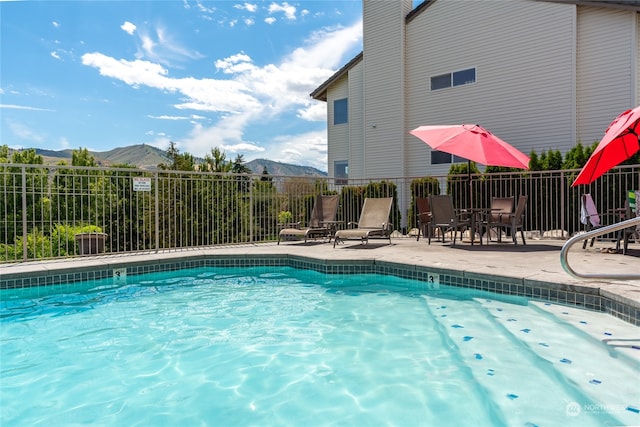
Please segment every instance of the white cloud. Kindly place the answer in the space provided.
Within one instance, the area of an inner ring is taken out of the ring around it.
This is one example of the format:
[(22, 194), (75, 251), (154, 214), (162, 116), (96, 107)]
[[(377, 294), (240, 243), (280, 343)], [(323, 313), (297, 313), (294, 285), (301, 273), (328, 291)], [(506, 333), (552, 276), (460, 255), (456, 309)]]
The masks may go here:
[(44, 141), (44, 137), (34, 131), (29, 127), (25, 124), (13, 121), (8, 121), (8, 126), (12, 133), (17, 137), (22, 140), (35, 143), (41, 143)]
[[(172, 77), (165, 67), (150, 60), (136, 60), (116, 59), (97, 52), (82, 55), (83, 64), (97, 69), (101, 75), (119, 80), (135, 88), (144, 86), (161, 90), (169, 96), (180, 97), (173, 104), (175, 109), (214, 113), (205, 117), (213, 122), (213, 126), (206, 126), (194, 120), (188, 137), (174, 139), (179, 148), (201, 157), (214, 147), (226, 147), (230, 151), (250, 153), (262, 153), (268, 149), (270, 159), (282, 152), (281, 161), (294, 162), (326, 169), (326, 130), (281, 137), (271, 141), (247, 141), (244, 134), (246, 126), (268, 122), (274, 117), (286, 114), (308, 121), (326, 121), (326, 104), (313, 101), (309, 95), (319, 84), (329, 78), (346, 59), (345, 54), (361, 43), (361, 21), (349, 27), (328, 29), (314, 33), (304, 44), (275, 64), (256, 65), (248, 54), (241, 52), (218, 60), (214, 63), (223, 78)], [(182, 120), (188, 116), (168, 114), (151, 118), (167, 120)], [(149, 48), (152, 52), (156, 48), (150, 39)], [(166, 40), (160, 32), (157, 40)], [(191, 117), (200, 120), (205, 118), (201, 115)]]
[(13, 109), (23, 110), (38, 111), (42, 111), (53, 112), (56, 110), (34, 107), (17, 105), (9, 104), (0, 104), (0, 108)]
[(240, 143), (233, 145), (224, 145), (220, 147), (222, 150), (237, 154), (245, 152), (257, 153), (261, 153), (266, 150), (262, 147), (248, 143)]
[(245, 25), (250, 26), (254, 25), (255, 24), (255, 20), (251, 18), (248, 18), (244, 20)]
[(271, 160), (287, 163), (307, 165), (326, 171), (327, 148), (326, 131), (312, 131), (307, 133), (296, 135), (283, 135), (276, 138), (272, 143), (269, 151)]
[(307, 107), (297, 110), (297, 117), (307, 121), (315, 121), (322, 122), (326, 121), (327, 117), (327, 109), (326, 102), (316, 101), (312, 101)]
[(185, 61), (203, 58), (203, 55), (196, 51), (189, 50), (173, 39), (173, 38), (164, 27), (159, 26), (153, 30), (139, 29), (136, 28), (140, 43), (139, 50), (136, 56), (139, 59), (145, 59), (162, 64), (166, 66), (174, 66)]
[(61, 58), (59, 54), (55, 51), (54, 51), (50, 53), (51, 57), (55, 58), (56, 59), (61, 60)]
[(133, 35), (136, 29), (136, 27), (133, 23), (126, 21), (119, 27), (124, 31), (130, 35)]
[(60, 27), (60, 23), (56, 22), (58, 21), (54, 21), (53, 20), (52, 25), (54, 28), (58, 28)]
[(246, 3), (246, 2), (242, 4), (238, 4), (234, 5), (234, 8), (241, 10), (245, 10), (249, 12), (253, 13), (257, 11), (257, 4)]
[(284, 2), (280, 4), (275, 3), (271, 3), (268, 8), (269, 13), (272, 14), (280, 12), (284, 13), (285, 17), (289, 20), (296, 20), (296, 7), (291, 5), (288, 2)]
[(170, 116), (166, 115), (156, 116), (148, 115), (147, 117), (154, 119), (167, 120), (189, 120), (190, 118), (191, 117), (185, 116)]
[(205, 13), (213, 13), (217, 10), (216, 9), (215, 7), (208, 7), (203, 4), (200, 0), (199, 0), (196, 2), (196, 6), (200, 12)]
[(276, 18), (270, 17), (266, 18), (265, 18), (264, 22), (268, 24), (272, 24), (276, 22)]

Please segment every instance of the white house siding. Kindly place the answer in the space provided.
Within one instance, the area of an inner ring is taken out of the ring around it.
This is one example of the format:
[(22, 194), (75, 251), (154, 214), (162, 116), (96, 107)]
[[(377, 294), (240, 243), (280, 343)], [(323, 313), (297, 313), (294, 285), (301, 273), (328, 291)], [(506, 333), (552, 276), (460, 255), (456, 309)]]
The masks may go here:
[(635, 100), (634, 105), (640, 105), (640, 13), (636, 13), (635, 38), (635, 55), (632, 62), (636, 68), (636, 75), (635, 86), (636, 96)]
[[(420, 125), (437, 124), (476, 123), (484, 126), (503, 139), (527, 153), (534, 149), (538, 153), (553, 148), (565, 151), (574, 144), (575, 86), (575, 5), (528, 1), (485, 0), (481, 2), (449, 0), (438, 0), (408, 23), (407, 34), (407, 56), (406, 122), (408, 130)], [(450, 165), (431, 166), (428, 151), (424, 143), (410, 135), (406, 135), (408, 174), (413, 176), (446, 173)], [(477, 83), (430, 92), (430, 76), (475, 67)]]
[(349, 71), (349, 173), (349, 177), (356, 177), (361, 178), (365, 176), (364, 166), (365, 150), (364, 127), (364, 101), (363, 97), (364, 93), (363, 86), (364, 79), (363, 72), (364, 67), (362, 61)]
[(328, 121), (327, 125), (328, 137), (328, 172), (329, 176), (334, 176), (334, 161), (339, 160), (347, 160), (349, 153), (349, 123), (337, 125), (333, 125), (334, 109), (334, 100), (346, 98), (349, 96), (349, 84), (348, 77), (344, 76), (334, 83), (327, 91), (327, 113)]
[(638, 35), (636, 28), (638, 13), (632, 11), (589, 7), (578, 7), (577, 58), (577, 141), (587, 145), (600, 140), (609, 124), (619, 113), (635, 105), (637, 98), (638, 59), (637, 55)]
[(365, 115), (364, 117), (365, 165), (363, 178), (378, 178), (404, 175), (405, 156), (402, 147), (404, 132), (403, 107), (404, 61), (404, 39), (405, 17), (411, 10), (411, 1), (363, 0), (364, 87)]

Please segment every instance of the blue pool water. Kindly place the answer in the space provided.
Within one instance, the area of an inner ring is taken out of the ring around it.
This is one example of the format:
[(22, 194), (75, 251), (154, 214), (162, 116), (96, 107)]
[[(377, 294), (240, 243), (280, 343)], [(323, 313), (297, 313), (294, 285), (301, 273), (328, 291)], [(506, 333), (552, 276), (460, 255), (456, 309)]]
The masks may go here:
[(272, 426), (330, 425), (343, 426), (591, 426), (640, 424), (639, 360), (609, 344), (618, 338), (622, 342), (639, 329), (606, 315), (458, 288), (426, 289), (423, 283), (381, 275), (327, 275), (285, 267), (232, 269), (206, 268), (128, 277), (127, 282), (114, 287), (110, 280), (0, 293), (0, 426), (102, 425), (151, 426), (169, 425)]

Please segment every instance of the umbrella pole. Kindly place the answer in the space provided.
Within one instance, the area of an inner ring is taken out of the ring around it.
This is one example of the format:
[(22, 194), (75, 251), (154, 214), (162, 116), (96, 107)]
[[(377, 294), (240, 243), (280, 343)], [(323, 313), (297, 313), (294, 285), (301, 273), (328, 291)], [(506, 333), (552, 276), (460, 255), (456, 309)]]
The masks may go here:
[(470, 166), (471, 162), (472, 161), (468, 160), (468, 183), (469, 187), (468, 192), (468, 207), (471, 208), (472, 208), (472, 193), (471, 195), (472, 189), (471, 173)]

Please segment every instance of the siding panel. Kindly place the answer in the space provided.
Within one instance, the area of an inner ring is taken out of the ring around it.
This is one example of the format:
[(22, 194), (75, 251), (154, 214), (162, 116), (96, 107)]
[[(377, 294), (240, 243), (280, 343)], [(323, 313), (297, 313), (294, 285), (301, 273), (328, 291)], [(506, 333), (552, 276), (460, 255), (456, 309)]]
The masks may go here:
[[(365, 114), (364, 118), (365, 162), (364, 177), (388, 177), (402, 175), (405, 164), (402, 146), (404, 127), (403, 113), (404, 55), (404, 18), (411, 8), (411, 1), (365, 0), (363, 11), (364, 26), (363, 41), (365, 53), (364, 60), (364, 86)], [(390, 149), (393, 145), (397, 149)]]
[(626, 11), (604, 9), (589, 7), (581, 7), (578, 11), (578, 21), (577, 44), (578, 48), (577, 67), (577, 125), (578, 131), (577, 140), (585, 145), (589, 145), (603, 136), (604, 132), (617, 113), (612, 115), (611, 111), (622, 112), (634, 104), (634, 75), (638, 67), (633, 61), (637, 42), (634, 38), (636, 17)]
[[(407, 57), (407, 124), (409, 129), (425, 124), (479, 123), (527, 154), (530, 150), (567, 149), (573, 145), (574, 79), (574, 50), (575, 6), (533, 1), (500, 1), (464, 2), (439, 0), (409, 23), (407, 34), (407, 49), (410, 53)], [(449, 165), (431, 166), (429, 150), (422, 143), (409, 135), (408, 145), (409, 175), (448, 172)], [(429, 88), (429, 77), (471, 67), (477, 68), (476, 83), (432, 92)]]

